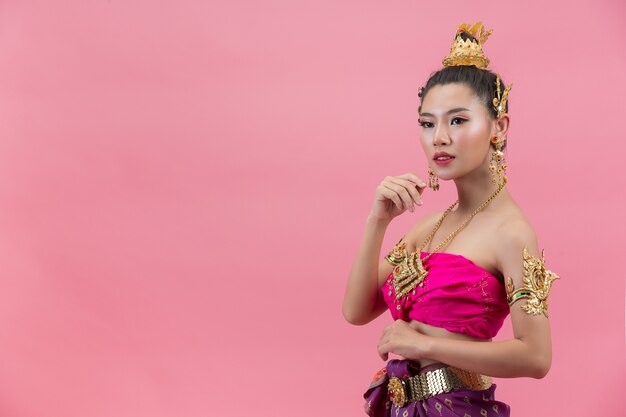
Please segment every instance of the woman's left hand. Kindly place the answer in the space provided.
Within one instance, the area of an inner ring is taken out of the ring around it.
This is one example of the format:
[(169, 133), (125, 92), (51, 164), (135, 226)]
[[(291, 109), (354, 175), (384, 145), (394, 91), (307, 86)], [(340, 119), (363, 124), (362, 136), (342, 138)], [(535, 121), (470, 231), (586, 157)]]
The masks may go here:
[(416, 329), (412, 328), (408, 322), (399, 319), (385, 328), (378, 344), (378, 352), (380, 357), (386, 361), (390, 352), (401, 356), (407, 359), (417, 360), (425, 357), (431, 342), (431, 337), (418, 332)]

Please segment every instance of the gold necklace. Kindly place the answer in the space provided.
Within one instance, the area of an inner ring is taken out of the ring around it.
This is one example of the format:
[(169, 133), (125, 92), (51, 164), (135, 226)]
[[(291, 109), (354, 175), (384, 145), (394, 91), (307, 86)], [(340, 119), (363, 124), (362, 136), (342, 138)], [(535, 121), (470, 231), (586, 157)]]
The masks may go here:
[[(396, 295), (395, 297), (396, 301), (411, 291), (418, 285), (422, 288), (424, 279), (428, 276), (428, 271), (423, 267), (423, 262), (440, 249), (449, 243), (471, 220), (475, 215), (483, 209), (496, 197), (506, 184), (506, 179), (492, 195), (475, 210), (471, 214), (456, 230), (449, 235), (431, 252), (425, 257), (421, 259), (421, 249), (427, 245), (441, 225), (444, 219), (458, 203), (457, 199), (443, 214), (429, 235), (425, 240), (422, 246), (419, 247), (408, 257), (403, 243), (399, 248), (394, 248), (394, 252), (398, 251), (403, 252), (396, 258), (403, 260), (393, 270), (393, 282)], [(396, 307), (400, 310), (400, 304)]]

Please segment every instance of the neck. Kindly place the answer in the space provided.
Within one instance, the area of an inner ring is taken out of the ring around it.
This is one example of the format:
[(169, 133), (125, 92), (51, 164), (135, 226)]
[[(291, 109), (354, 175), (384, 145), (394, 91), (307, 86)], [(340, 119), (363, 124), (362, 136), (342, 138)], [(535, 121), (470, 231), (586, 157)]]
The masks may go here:
[[(457, 189), (457, 193), (459, 202), (455, 211), (459, 214), (471, 213), (487, 200), (490, 196), (496, 192), (499, 186), (492, 183), (489, 171), (485, 171), (477, 170), (473, 173), (454, 180)], [(505, 185), (495, 199), (502, 199), (503, 194), (509, 194)], [(494, 200), (488, 205), (491, 206)]]

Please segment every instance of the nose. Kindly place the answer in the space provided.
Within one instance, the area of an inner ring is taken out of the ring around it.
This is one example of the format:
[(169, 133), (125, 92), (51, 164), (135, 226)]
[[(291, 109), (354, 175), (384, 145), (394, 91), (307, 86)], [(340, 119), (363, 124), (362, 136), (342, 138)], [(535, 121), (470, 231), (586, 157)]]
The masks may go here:
[(433, 146), (441, 146), (450, 143), (450, 140), (445, 123), (440, 123), (436, 125), (435, 130), (433, 137)]

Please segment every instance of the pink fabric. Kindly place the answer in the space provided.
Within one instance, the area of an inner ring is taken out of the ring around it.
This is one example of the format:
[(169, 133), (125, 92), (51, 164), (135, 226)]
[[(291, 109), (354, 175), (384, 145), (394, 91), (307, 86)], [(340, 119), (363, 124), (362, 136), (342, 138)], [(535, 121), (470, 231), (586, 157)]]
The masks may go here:
[[(454, 332), (485, 339), (493, 338), (502, 326), (504, 320), (509, 313), (509, 308), (504, 287), (492, 274), (461, 255), (446, 253), (435, 253), (422, 264), (429, 272), (421, 287), (417, 286), (414, 294), (410, 293), (396, 302), (393, 284), (393, 274), (391, 273), (382, 288), (384, 297), (393, 318), (408, 321), (412, 319)], [(421, 251), (420, 257), (424, 258), (429, 253)], [(399, 303), (402, 309), (396, 308)]]

